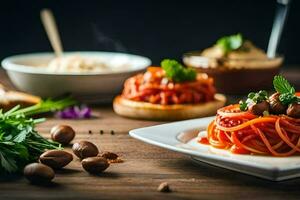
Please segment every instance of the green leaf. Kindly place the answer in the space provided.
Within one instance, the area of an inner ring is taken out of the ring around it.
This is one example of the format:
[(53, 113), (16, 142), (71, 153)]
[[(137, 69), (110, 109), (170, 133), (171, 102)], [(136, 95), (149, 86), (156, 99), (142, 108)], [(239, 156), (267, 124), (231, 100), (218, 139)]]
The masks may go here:
[(0, 112), (0, 173), (10, 172), (14, 172), (22, 170), (27, 163), (37, 161), (38, 157), (47, 149), (61, 149), (60, 144), (56, 142), (50, 141), (41, 136), (34, 130), (35, 124), (42, 121), (42, 119), (35, 120), (31, 118), (28, 118), (28, 116), (40, 113), (47, 112), (54, 110), (63, 108), (70, 105), (74, 103), (74, 101), (69, 99), (64, 99), (58, 101), (46, 100), (39, 104), (25, 108), (19, 108), (19, 106), (15, 107), (7, 112), (3, 113)]
[(274, 77), (273, 82), (274, 89), (279, 93), (282, 94), (286, 93), (295, 94), (295, 89), (290, 84), (283, 76), (278, 75)]
[(0, 152), (1, 165), (6, 171), (10, 173), (12, 172), (16, 172), (18, 169), (17, 164), (16, 166), (16, 161), (11, 158), (8, 157), (2, 154), (4, 153)]
[(284, 94), (280, 94), (279, 99), (282, 104), (287, 105), (298, 101), (298, 99), (294, 94), (290, 93), (282, 93)]
[(223, 37), (218, 40), (216, 44), (223, 50), (225, 54), (229, 53), (230, 52), (238, 49), (242, 46), (244, 41), (242, 35), (240, 34), (235, 34), (237, 35), (232, 35)]
[(247, 101), (252, 100), (250, 101), (256, 104), (268, 99), (268, 95), (266, 91), (264, 90), (260, 90), (260, 91), (256, 93), (252, 92), (248, 94), (248, 98)]
[(29, 156), (28, 150), (27, 149), (24, 145), (20, 144), (15, 144), (15, 148), (14, 146), (16, 153), (17, 151), (20, 157), (21, 158), (27, 160), (28, 160)]
[(25, 129), (23, 130), (17, 135), (15, 136), (17, 137), (14, 137), (13, 141), (17, 143), (20, 143), (24, 141), (28, 133), (29, 132)]
[(161, 62), (161, 66), (165, 72), (167, 78), (175, 82), (194, 81), (196, 78), (197, 74), (195, 70), (190, 68), (187, 68), (183, 66), (175, 60), (165, 59)]
[(247, 103), (241, 100), (239, 103), (240, 109), (242, 111), (246, 111), (248, 107)]
[(16, 110), (13, 111), (15, 112), (9, 112), (10, 116), (15, 116), (19, 115), (30, 116), (42, 113), (44, 113), (52, 111), (60, 110), (66, 107), (71, 106), (77, 103), (75, 100), (69, 97), (67, 98), (55, 101), (50, 99), (48, 99), (37, 104), (32, 106)]

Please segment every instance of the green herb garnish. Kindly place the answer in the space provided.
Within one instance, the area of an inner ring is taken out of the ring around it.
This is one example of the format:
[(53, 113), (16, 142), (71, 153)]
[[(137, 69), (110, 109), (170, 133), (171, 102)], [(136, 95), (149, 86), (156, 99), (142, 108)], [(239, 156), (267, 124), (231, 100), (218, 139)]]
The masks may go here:
[(47, 100), (33, 106), (25, 108), (20, 108), (20, 106), (17, 106), (8, 111), (3, 113), (1, 109), (0, 112), (0, 173), (11, 173), (21, 171), (25, 165), (31, 162), (37, 161), (37, 160), (41, 153), (48, 149), (60, 149), (61, 147), (59, 143), (48, 140), (39, 135), (37, 131), (34, 129), (36, 124), (45, 120), (43, 118), (39, 119), (34, 119), (29, 117), (29, 116), (41, 113), (57, 110), (74, 104), (75, 102), (71, 99), (64, 99), (57, 101)]
[(248, 108), (248, 106), (246, 102), (242, 100), (239, 102), (240, 110), (242, 111), (246, 111)]
[(285, 78), (279, 75), (278, 75), (274, 77), (273, 82), (274, 89), (279, 93), (282, 94), (286, 93), (295, 94), (295, 90)]
[(295, 102), (299, 102), (299, 96), (298, 98), (295, 94), (295, 88), (292, 86), (290, 84), (285, 78), (279, 75), (274, 77), (273, 82), (274, 89), (279, 93), (280, 93), (279, 99), (282, 104), (287, 105)]
[(252, 102), (256, 104), (268, 99), (268, 95), (266, 91), (264, 90), (260, 90), (260, 91), (256, 93), (252, 92), (248, 94), (248, 99), (252, 101)]
[(256, 93), (252, 92), (248, 94), (248, 97), (246, 101), (241, 101), (239, 102), (240, 108), (240, 110), (245, 111), (247, 110), (250, 105), (261, 103), (261, 102), (266, 100), (268, 99), (268, 95), (266, 91), (264, 90), (260, 90), (260, 91)]
[(237, 35), (232, 35), (223, 37), (218, 40), (216, 44), (218, 46), (222, 49), (225, 54), (226, 54), (232, 51), (239, 49), (242, 45), (244, 41), (242, 35), (240, 34), (235, 34)]
[(161, 62), (161, 66), (165, 72), (167, 78), (175, 82), (194, 81), (196, 78), (197, 73), (196, 72), (194, 69), (188, 68), (185, 67), (176, 61), (176, 60), (165, 59)]

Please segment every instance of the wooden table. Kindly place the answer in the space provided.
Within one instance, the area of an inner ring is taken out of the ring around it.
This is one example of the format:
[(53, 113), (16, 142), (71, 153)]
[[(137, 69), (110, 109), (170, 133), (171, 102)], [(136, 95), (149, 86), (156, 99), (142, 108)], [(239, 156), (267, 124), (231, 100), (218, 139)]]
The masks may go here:
[[(138, 120), (134, 120), (122, 118), (113, 113), (111, 106), (97, 107), (93, 110), (100, 116), (97, 118), (86, 120), (60, 120), (52, 118), (41, 124), (37, 128), (45, 137), (49, 137), (49, 131), (51, 127), (57, 124), (70, 124), (76, 131), (76, 137), (74, 141), (87, 140), (96, 143), (101, 150), (114, 152), (120, 155), (124, 159), (124, 163), (113, 164), (102, 174), (98, 176), (94, 176), (90, 175), (83, 170), (78, 159), (76, 159), (62, 171), (57, 172), (53, 185), (47, 187), (31, 185), (22, 177), (0, 177), (0, 199), (113, 199), (265, 199), (300, 199), (300, 179), (294, 179), (289, 181), (279, 182), (272, 182), (205, 164), (196, 164), (187, 156), (143, 143), (130, 137), (128, 131), (135, 128), (159, 124), (159, 122), (154, 122)], [(173, 191), (170, 193), (163, 193), (157, 192), (157, 188), (160, 183), (166, 181), (169, 183)], [(2, 71), (0, 71), (0, 81), (9, 84), (6, 77)], [(300, 73), (298, 70), (286, 73), (294, 77), (299, 77)], [(104, 134), (100, 134), (100, 130), (104, 130)], [(110, 134), (113, 129), (114, 135)], [(93, 133), (88, 133), (90, 129)]]

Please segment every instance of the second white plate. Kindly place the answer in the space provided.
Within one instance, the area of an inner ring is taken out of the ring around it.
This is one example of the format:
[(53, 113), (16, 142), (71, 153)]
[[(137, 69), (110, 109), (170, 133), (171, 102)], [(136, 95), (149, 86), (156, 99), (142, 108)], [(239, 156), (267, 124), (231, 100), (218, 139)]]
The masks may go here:
[(217, 166), (251, 175), (275, 181), (279, 181), (293, 178), (300, 177), (300, 156), (282, 157), (261, 156), (249, 155), (241, 155), (233, 154), (226, 150), (216, 149), (207, 145), (199, 144), (195, 138), (200, 130), (205, 130), (207, 126), (215, 117), (204, 118), (182, 121), (132, 130), (128, 133), (133, 137), (150, 144), (192, 156), (194, 160), (208, 163)]

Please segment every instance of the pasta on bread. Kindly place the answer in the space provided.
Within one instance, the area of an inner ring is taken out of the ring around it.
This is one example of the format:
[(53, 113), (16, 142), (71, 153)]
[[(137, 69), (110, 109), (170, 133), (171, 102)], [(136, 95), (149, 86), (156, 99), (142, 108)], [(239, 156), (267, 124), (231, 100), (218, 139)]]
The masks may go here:
[(213, 83), (213, 79), (204, 74), (198, 74), (193, 70), (185, 67), (173, 60), (166, 60), (162, 62), (162, 67), (149, 67), (145, 73), (136, 75), (126, 80), (124, 84), (124, 88), (122, 94), (116, 97), (113, 103), (114, 111), (118, 114), (122, 116), (141, 119), (156, 120), (178, 120), (209, 116), (215, 114), (218, 108), (223, 107), (226, 101), (225, 95), (217, 94)]

